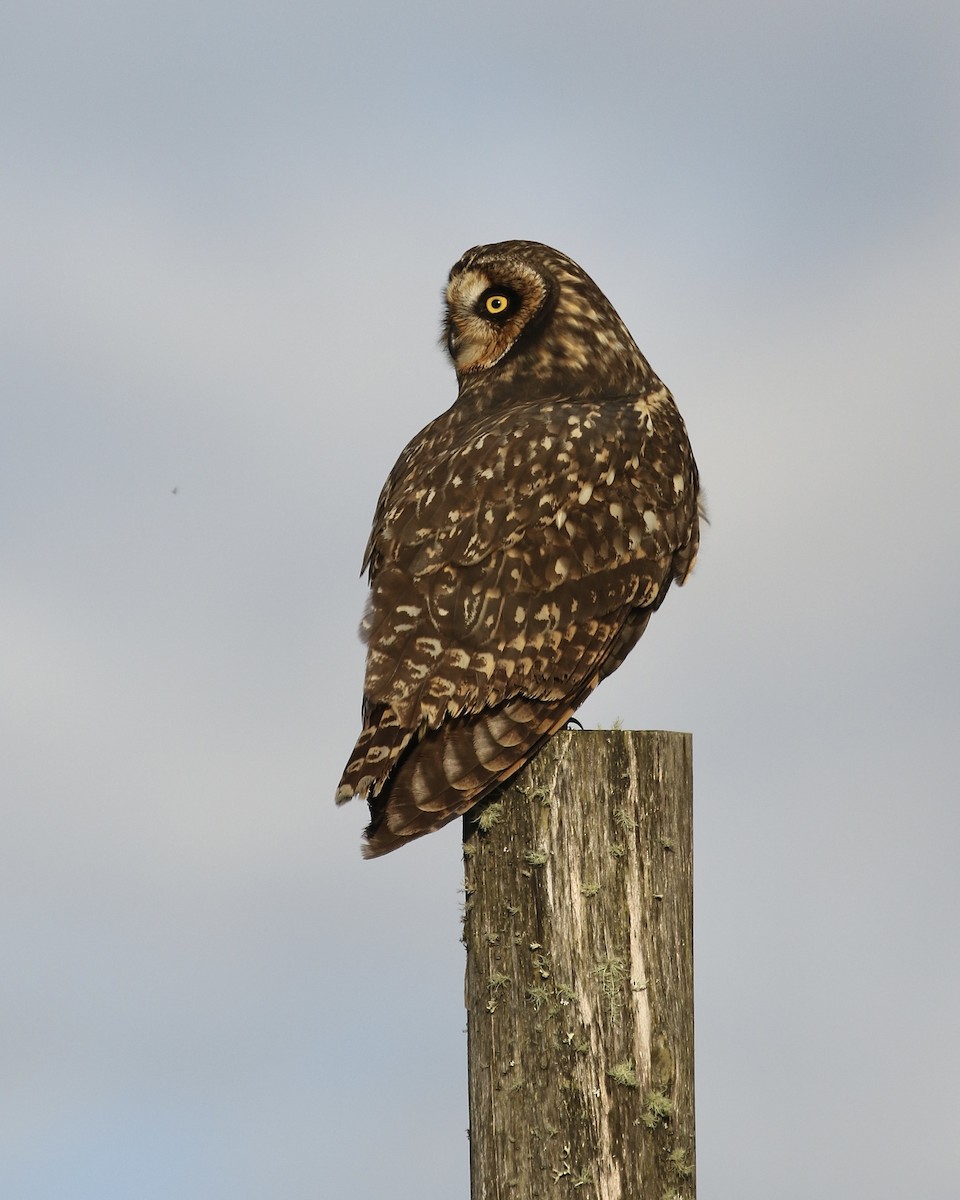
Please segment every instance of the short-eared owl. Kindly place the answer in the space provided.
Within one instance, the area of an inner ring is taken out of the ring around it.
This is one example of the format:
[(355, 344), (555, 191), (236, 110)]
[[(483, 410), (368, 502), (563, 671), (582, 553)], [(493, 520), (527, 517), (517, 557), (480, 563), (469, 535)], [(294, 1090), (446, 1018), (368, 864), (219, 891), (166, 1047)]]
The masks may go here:
[(608, 300), (579, 266), (560, 252), (533, 241), (509, 241), (470, 249), (452, 269), (446, 289), (445, 343), (456, 370), (460, 390), (456, 402), (408, 443), (382, 489), (364, 559), (372, 591), (362, 630), (368, 649), (363, 701), (363, 729), (337, 792), (338, 802), (362, 796), (371, 808), (363, 854), (377, 857), (448, 823), (521, 768), (629, 653), (674, 581), (685, 582), (698, 547), (698, 474), (681, 415)]

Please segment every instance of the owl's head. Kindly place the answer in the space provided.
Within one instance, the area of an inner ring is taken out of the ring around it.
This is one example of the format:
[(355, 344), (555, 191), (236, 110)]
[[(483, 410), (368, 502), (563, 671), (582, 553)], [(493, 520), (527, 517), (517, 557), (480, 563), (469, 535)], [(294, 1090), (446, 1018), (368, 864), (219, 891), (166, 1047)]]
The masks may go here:
[(451, 271), (445, 293), (444, 341), (462, 384), (472, 376), (494, 371), (503, 382), (535, 381), (548, 387), (602, 392), (610, 389), (622, 393), (649, 380), (649, 368), (616, 311), (586, 272), (564, 254), (540, 243), (518, 240), (474, 247), (465, 253)]

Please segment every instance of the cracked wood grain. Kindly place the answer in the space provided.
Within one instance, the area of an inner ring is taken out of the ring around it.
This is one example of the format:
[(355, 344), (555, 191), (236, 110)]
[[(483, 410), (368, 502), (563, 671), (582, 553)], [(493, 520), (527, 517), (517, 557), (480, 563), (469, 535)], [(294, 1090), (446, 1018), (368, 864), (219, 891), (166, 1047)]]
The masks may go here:
[(694, 1200), (693, 970), (692, 957), (692, 749), (688, 733), (615, 731), (561, 732), (489, 806), (465, 818), (465, 919), (472, 1200)]

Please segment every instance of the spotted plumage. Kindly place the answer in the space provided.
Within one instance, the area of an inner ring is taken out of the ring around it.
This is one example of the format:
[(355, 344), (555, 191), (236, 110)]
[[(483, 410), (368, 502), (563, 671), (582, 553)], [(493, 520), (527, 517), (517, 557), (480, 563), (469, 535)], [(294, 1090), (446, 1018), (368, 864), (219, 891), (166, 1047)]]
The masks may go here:
[(459, 378), (458, 400), (407, 445), (382, 489), (364, 559), (372, 590), (361, 632), (368, 645), (362, 732), (339, 786), (337, 800), (365, 797), (372, 813), (363, 853), (373, 858), (437, 828), (470, 808), (524, 765), (630, 651), (673, 582), (684, 583), (698, 549), (698, 476), (682, 418), (612, 306), (582, 269), (566, 256), (537, 242), (512, 241), (473, 248), (452, 268), (446, 290), (444, 340)]

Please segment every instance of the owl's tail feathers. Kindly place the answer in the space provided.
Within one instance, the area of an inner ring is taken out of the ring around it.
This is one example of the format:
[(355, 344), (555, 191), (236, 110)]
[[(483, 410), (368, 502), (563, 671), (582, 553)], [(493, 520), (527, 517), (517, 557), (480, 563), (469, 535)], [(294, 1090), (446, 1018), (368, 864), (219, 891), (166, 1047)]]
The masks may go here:
[(398, 758), (414, 735), (414, 731), (402, 726), (395, 712), (385, 705), (365, 714), (365, 725), (335, 794), (337, 805), (342, 804), (356, 796), (367, 798), (379, 791), (395, 767)]
[(519, 697), (478, 713), (464, 714), (428, 731), (403, 753), (395, 770), (379, 795), (370, 795), (371, 821), (365, 832), (364, 858), (378, 857), (439, 828), (467, 811), (527, 763), (550, 736), (562, 728), (579, 703), (570, 700), (540, 701)]

